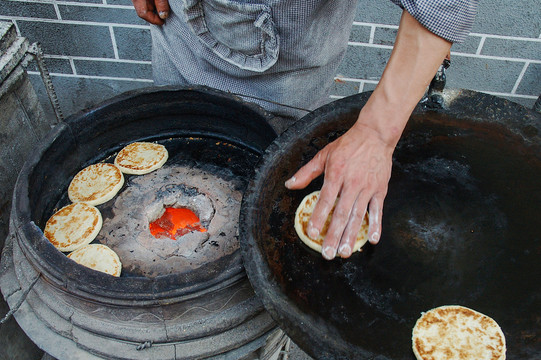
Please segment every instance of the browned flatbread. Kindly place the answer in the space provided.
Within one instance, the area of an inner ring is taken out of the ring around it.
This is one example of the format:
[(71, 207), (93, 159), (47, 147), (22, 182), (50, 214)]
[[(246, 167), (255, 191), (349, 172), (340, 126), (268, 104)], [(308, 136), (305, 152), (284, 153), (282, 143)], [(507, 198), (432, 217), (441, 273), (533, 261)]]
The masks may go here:
[(86, 245), (93, 241), (98, 234), (102, 226), (102, 218), (98, 209), (85, 203), (75, 203), (64, 207), (58, 211), (47, 221), (44, 232), (45, 237), (59, 250), (65, 252), (73, 251)]
[(492, 318), (471, 309), (457, 305), (439, 307), (422, 314), (415, 325), (412, 335), (413, 352), (418, 360), (504, 360), (506, 356), (506, 346), (504, 334), (498, 324)]
[(98, 205), (106, 202), (113, 198), (123, 186), (124, 182), (124, 177), (120, 169), (113, 164), (107, 163), (97, 163), (89, 166), (77, 173), (71, 182), (68, 188), (68, 193), (69, 199), (73, 202), (84, 202), (90, 205)]
[[(334, 208), (330, 212), (326, 221), (317, 239), (311, 239), (307, 233), (308, 223), (319, 197), (320, 191), (315, 191), (305, 197), (301, 202), (297, 209), (295, 216), (295, 229), (299, 237), (307, 246), (316, 251), (322, 253), (322, 248), (323, 240), (326, 234), (331, 221)], [(365, 214), (361, 228), (357, 236), (352, 252), (361, 251), (361, 247), (368, 241), (368, 214)]]
[(163, 145), (147, 142), (135, 142), (128, 145), (121, 150), (116, 157), (114, 162), (120, 169), (123, 173), (130, 174), (140, 175), (149, 173), (161, 167), (168, 160), (168, 153), (166, 149)]
[(89, 244), (67, 255), (71, 259), (79, 264), (97, 271), (103, 272), (113, 276), (120, 277), (122, 265), (118, 256), (114, 251), (105, 245), (101, 244)]

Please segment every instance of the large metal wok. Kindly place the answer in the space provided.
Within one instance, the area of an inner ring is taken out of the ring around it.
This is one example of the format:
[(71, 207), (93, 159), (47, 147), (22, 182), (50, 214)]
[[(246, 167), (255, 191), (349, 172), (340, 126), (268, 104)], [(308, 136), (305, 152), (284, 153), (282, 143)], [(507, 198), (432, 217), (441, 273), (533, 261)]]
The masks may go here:
[(411, 331), (421, 312), (437, 306), (455, 304), (466, 306), (491, 316), (500, 324), (506, 337), (509, 359), (541, 359), (541, 116), (516, 104), (489, 95), (468, 91), (446, 91), (444, 109), (416, 109), (394, 154), (393, 170), (384, 209), (383, 235), (378, 246), (367, 244), (361, 253), (354, 254), (350, 259), (327, 261), (299, 241), (293, 227), (295, 209), (305, 195), (321, 187), (321, 178), (302, 191), (288, 191), (283, 184), (297, 169), (352, 125), (369, 94), (360, 94), (331, 103), (306, 116), (274, 141), (262, 159), (254, 179), (245, 194), (240, 223), (243, 258), (250, 281), (269, 312), (290, 337), (311, 356), (322, 359), (415, 359), (411, 349)]

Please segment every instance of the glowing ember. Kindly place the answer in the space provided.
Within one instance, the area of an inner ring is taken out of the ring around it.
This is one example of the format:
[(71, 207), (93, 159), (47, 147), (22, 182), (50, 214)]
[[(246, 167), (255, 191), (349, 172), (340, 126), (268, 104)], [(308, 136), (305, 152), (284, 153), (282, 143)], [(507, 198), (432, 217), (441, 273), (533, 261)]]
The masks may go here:
[(166, 208), (164, 213), (160, 218), (149, 224), (150, 232), (155, 238), (168, 237), (175, 240), (179, 237), (187, 234), (190, 232), (195, 231), (206, 232), (207, 230), (201, 226), (199, 217), (191, 210), (184, 208)]

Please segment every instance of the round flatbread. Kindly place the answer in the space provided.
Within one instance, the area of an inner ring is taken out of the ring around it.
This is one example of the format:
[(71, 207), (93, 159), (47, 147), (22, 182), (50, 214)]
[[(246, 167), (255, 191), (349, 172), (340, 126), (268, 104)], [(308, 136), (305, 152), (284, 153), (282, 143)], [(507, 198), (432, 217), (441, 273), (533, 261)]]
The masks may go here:
[(412, 338), (413, 352), (418, 360), (502, 360), (506, 358), (506, 346), (504, 334), (498, 324), (492, 318), (471, 309), (457, 305), (439, 307), (422, 314), (413, 328)]
[(161, 167), (168, 160), (168, 151), (163, 145), (147, 142), (135, 142), (128, 145), (121, 150), (116, 157), (114, 162), (121, 170), (124, 174), (131, 174), (140, 175), (149, 173)]
[[(315, 191), (304, 198), (298, 207), (295, 216), (295, 229), (300, 239), (308, 246), (314, 250), (321, 253), (323, 241), (329, 227), (334, 209), (331, 210), (318, 238), (314, 240), (309, 237), (307, 233), (308, 223), (319, 197), (320, 191)], [(361, 247), (368, 241), (368, 214), (366, 213), (360, 230), (354, 245), (353, 252), (357, 251), (361, 251)]]
[(107, 163), (97, 163), (89, 166), (77, 173), (71, 182), (68, 188), (68, 193), (69, 199), (73, 202), (83, 202), (94, 206), (105, 203), (114, 197), (122, 187), (124, 183), (124, 176), (118, 167), (113, 164)]
[(98, 209), (85, 203), (75, 203), (64, 207), (59, 210), (47, 221), (44, 232), (45, 237), (59, 250), (65, 252), (73, 251), (82, 247), (93, 241), (98, 234), (102, 226), (102, 217)]
[(71, 259), (79, 264), (97, 271), (103, 272), (113, 276), (120, 277), (122, 265), (118, 256), (115, 252), (105, 245), (99, 244), (89, 244), (67, 255)]

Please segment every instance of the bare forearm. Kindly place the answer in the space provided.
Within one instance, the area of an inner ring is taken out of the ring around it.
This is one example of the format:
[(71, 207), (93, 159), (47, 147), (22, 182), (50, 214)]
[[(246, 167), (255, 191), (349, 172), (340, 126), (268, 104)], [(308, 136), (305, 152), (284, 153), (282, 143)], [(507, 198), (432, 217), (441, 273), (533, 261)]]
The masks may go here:
[(376, 89), (359, 116), (359, 122), (367, 122), (362, 125), (371, 127), (380, 134), (385, 142), (394, 147), (398, 141), (409, 117), (414, 108), (423, 95), (428, 85), (451, 47), (451, 43), (432, 33), (422, 26), (408, 13), (404, 11), (400, 24), (399, 30), (393, 51), (379, 83)]
[(376, 89), (360, 113), (357, 122), (341, 137), (328, 145), (286, 182), (286, 186), (291, 189), (302, 189), (323, 171), (325, 172), (324, 183), (317, 203), (308, 225), (308, 234), (311, 238), (316, 239), (332, 207), (336, 203), (335, 210), (322, 246), (322, 256), (327, 259), (333, 259), (337, 253), (343, 257), (350, 257), (355, 239), (361, 226), (361, 221), (367, 209), (369, 213), (369, 228), (368, 233), (370, 242), (375, 244), (380, 240), (383, 203), (391, 174), (392, 154), (412, 111), (422, 96), (427, 86), (450, 48), (451, 43), (430, 32), (422, 26), (408, 13), (404, 12), (401, 21), (399, 31), (391, 57)]

